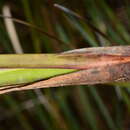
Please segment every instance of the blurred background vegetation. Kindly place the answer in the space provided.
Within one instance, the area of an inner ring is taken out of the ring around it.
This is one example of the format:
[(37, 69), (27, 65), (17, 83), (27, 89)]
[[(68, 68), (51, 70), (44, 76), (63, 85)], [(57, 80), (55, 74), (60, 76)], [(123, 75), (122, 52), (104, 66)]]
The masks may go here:
[[(0, 20), (0, 53), (52, 53), (65, 51), (71, 49), (87, 47), (121, 45), (129, 45), (130, 41), (130, 0), (0, 0), (0, 13), (5, 15), (6, 10), (10, 11), (10, 14), (15, 18), (26, 21), (38, 27), (45, 32), (60, 40), (56, 40), (32, 28), (27, 27), (21, 24), (14, 22), (17, 42), (19, 47), (17, 48), (15, 44), (12, 40), (6, 22), (2, 17)], [(59, 88), (37, 89), (39, 90), (15, 92), (3, 95), (0, 95), (0, 130), (51, 130), (130, 130), (130, 88), (124, 88), (118, 85), (106, 85), (86, 86), (72, 86)], [(61, 9), (54, 7), (54, 4), (59, 4)]]

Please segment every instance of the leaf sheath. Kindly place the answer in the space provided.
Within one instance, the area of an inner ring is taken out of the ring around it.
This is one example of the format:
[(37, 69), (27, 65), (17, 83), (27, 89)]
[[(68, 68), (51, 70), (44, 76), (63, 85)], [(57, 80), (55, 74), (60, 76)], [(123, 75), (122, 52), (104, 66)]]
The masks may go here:
[[(12, 91), (17, 91), (31, 89), (42, 88), (55, 87), (73, 85), (82, 85), (99, 84), (115, 82), (126, 82), (130, 81), (130, 46), (119, 46), (115, 47), (101, 47), (85, 49), (81, 49), (73, 50), (68, 52), (57, 54), (38, 54), (12, 55), (0, 55), (0, 67), (3, 68), (25, 68), (25, 70), (31, 68), (43, 68), (46, 70), (45, 68), (50, 68), (50, 72), (52, 68), (55, 69), (57, 68), (62, 70), (64, 69), (68, 69), (69, 73), (61, 73), (61, 75), (55, 75), (51, 77), (47, 77), (50, 79), (46, 79), (27, 85), (12, 86), (5, 86), (0, 88), (0, 94)], [(8, 64), (6, 63), (12, 60), (13, 60), (13, 64), (12, 62)], [(4, 57), (5, 57), (7, 61), (5, 61)]]

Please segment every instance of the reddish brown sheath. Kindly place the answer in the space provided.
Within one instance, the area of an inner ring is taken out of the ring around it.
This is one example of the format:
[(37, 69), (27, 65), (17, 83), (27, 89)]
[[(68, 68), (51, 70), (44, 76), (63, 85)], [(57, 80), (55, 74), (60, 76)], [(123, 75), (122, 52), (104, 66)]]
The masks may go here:
[(84, 69), (82, 70), (86, 69), (108, 65), (118, 64), (125, 63), (130, 61), (130, 46), (117, 46), (115, 47), (102, 47), (90, 48), (80, 49), (69, 51), (64, 53), (56, 54), (20, 54), (22, 55), (14, 54), (4, 55), (0, 55), (0, 68), (56, 68), (73, 69), (77, 69), (79, 70)]
[[(77, 61), (79, 63), (73, 64), (73, 67), (70, 64), (70, 68), (74, 68), (78, 69), (78, 71), (72, 73), (54, 77), (49, 79), (37, 82), (29, 85), (19, 86), (11, 86), (1, 87), (0, 89), (0, 93), (3, 93), (13, 91), (23, 90), (41, 88), (55, 87), (73, 85), (84, 85), (99, 84), (115, 82), (123, 82), (130, 81), (130, 46), (120, 46), (116, 47), (101, 47), (85, 49), (80, 49), (74, 50), (60, 54), (58, 55), (65, 58), (66, 58), (75, 62)], [(64, 67), (69, 65), (69, 63), (65, 63), (67, 64), (64, 64)]]

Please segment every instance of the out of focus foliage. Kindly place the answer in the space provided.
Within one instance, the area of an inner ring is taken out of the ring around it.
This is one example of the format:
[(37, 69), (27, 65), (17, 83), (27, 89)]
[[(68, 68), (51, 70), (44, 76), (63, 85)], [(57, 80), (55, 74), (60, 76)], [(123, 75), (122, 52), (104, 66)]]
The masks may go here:
[[(19, 23), (15, 23), (15, 26), (20, 43), (24, 53), (49, 53), (65, 51), (70, 49), (94, 46), (129, 45), (130, 41), (130, 0), (57, 0), (0, 0), (0, 10), (2, 15), (4, 6), (8, 6), (11, 10), (12, 17), (29, 22), (51, 35), (52, 35), (63, 42), (58, 42), (50, 37), (32, 28), (27, 27)], [(129, 117), (130, 111), (130, 88), (123, 88), (118, 85), (113, 86), (111, 85), (98, 85), (96, 86), (77, 86), (58, 88), (38, 89), (40, 90), (15, 92), (8, 94), (0, 95), (0, 129), (3, 130), (53, 130), (128, 130), (130, 127), (130, 121)], [(0, 22), (0, 53), (16, 53), (14, 49), (3, 19), (1, 17)], [(73, 11), (82, 17), (81, 19), (73, 16), (73, 15), (70, 11), (64, 12), (68, 9)], [(54, 7), (54, 3), (61, 5), (63, 10)]]

